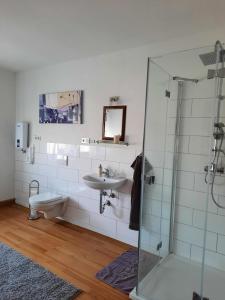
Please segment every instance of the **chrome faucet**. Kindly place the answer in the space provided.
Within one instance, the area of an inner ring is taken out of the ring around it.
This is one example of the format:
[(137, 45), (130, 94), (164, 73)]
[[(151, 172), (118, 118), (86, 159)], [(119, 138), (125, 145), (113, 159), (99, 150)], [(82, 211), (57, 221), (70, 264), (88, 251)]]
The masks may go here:
[(103, 172), (102, 170), (102, 175), (106, 175), (104, 176), (108, 178), (109, 176), (110, 178), (109, 170), (110, 169), (105, 168)]

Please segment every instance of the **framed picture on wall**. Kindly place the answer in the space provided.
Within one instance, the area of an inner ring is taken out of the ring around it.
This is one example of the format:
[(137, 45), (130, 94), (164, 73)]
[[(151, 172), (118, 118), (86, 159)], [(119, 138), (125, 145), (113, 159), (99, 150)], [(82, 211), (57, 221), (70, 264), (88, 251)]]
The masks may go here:
[(39, 95), (39, 123), (49, 123), (72, 124), (83, 124), (83, 90), (74, 90), (72, 91), (68, 91), (53, 93), (48, 93)]

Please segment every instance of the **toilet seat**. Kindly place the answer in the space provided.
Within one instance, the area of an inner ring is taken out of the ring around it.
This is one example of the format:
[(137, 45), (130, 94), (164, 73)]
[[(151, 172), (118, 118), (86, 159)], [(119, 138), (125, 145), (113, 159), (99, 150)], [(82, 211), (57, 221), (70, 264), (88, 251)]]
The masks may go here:
[(42, 208), (46, 207), (53, 206), (60, 203), (65, 202), (65, 197), (64, 197), (61, 195), (55, 193), (47, 192), (45, 193), (41, 193), (30, 197), (29, 200), (30, 206), (35, 209), (36, 208)]

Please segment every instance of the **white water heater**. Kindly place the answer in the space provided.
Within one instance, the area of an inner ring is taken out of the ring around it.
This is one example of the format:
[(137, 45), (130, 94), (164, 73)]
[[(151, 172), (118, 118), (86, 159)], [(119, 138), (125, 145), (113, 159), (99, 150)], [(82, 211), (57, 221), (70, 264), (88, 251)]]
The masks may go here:
[(15, 143), (16, 149), (20, 150), (24, 152), (25, 152), (28, 146), (28, 132), (29, 126), (28, 122), (19, 122), (16, 124), (16, 128)]

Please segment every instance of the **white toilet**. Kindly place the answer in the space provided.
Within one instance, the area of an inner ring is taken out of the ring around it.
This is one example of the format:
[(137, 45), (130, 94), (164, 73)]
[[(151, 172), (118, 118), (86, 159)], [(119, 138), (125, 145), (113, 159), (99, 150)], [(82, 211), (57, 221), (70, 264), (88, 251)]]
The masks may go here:
[(38, 212), (43, 212), (45, 218), (50, 219), (50, 218), (63, 216), (64, 212), (65, 212), (66, 204), (68, 198), (59, 194), (54, 193), (50, 192), (47, 192), (38, 194), (32, 196), (29, 198), (30, 212), (30, 219), (37, 219), (38, 217)]

